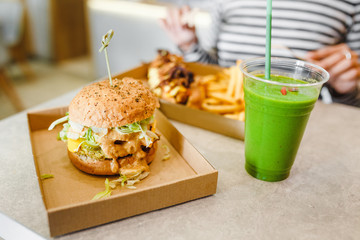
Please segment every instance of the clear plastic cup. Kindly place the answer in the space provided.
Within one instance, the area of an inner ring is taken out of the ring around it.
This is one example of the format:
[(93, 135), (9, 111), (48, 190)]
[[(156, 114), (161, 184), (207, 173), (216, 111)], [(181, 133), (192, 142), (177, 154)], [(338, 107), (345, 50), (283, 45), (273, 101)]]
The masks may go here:
[(279, 58), (271, 58), (271, 67), (270, 80), (265, 80), (265, 58), (257, 58), (243, 61), (240, 67), (244, 75), (245, 107), (245, 168), (248, 173), (254, 177), (266, 181), (280, 181), (285, 179), (289, 176), (291, 168), (293, 164), (312, 109), (319, 96), (322, 85), (329, 79), (329, 73), (322, 68), (311, 63), (293, 59)]

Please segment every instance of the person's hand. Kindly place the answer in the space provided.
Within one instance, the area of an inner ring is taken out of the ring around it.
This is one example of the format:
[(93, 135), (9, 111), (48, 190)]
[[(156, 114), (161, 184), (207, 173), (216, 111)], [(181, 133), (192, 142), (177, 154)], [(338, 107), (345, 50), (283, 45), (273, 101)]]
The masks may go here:
[(179, 8), (172, 8), (168, 9), (167, 13), (167, 17), (164, 19), (160, 19), (160, 23), (164, 29), (168, 34), (172, 40), (181, 50), (186, 51), (190, 49), (192, 45), (198, 42), (196, 35), (195, 26), (189, 26), (189, 24), (183, 20), (185, 16), (189, 16), (191, 9), (187, 6), (177, 9)]
[(328, 83), (337, 93), (342, 94), (348, 93), (353, 91), (357, 87), (358, 81), (360, 74), (360, 66), (357, 53), (353, 51), (345, 44), (340, 44), (338, 45), (330, 46), (314, 51), (308, 53), (305, 57), (306, 60), (322, 67), (329, 72), (330, 76)]

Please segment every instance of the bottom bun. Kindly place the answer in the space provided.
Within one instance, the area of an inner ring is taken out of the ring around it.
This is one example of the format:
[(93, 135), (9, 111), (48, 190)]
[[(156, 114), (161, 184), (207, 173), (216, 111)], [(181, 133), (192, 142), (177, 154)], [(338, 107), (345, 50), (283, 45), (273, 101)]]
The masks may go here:
[[(68, 155), (73, 165), (80, 170), (87, 173), (95, 175), (119, 175), (119, 172), (112, 172), (111, 168), (111, 164), (112, 160), (97, 160), (89, 157), (85, 155), (80, 155), (76, 153), (70, 152), (68, 149)], [(155, 142), (148, 153), (147, 154), (142, 160), (147, 162), (147, 164), (149, 164), (154, 160), (157, 147), (157, 142)], [(133, 162), (132, 158), (134, 157), (130, 156), (128, 157), (122, 158), (117, 160), (117, 161), (120, 166), (120, 172), (121, 170), (121, 162), (124, 162), (124, 160), (130, 160), (125, 162)]]

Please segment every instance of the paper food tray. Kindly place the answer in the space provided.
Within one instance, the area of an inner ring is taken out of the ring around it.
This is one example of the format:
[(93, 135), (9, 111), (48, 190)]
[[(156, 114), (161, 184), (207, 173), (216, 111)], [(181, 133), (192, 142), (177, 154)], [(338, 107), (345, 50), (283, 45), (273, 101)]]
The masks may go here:
[[(28, 113), (28, 121), (35, 166), (43, 199), (47, 212), (51, 237), (103, 224), (124, 218), (186, 202), (195, 199), (211, 195), (216, 193), (218, 173), (196, 149), (180, 134), (160, 111), (156, 112), (155, 117), (157, 121), (157, 130), (161, 135), (156, 156), (150, 166), (150, 175), (139, 183), (135, 184), (136, 189), (130, 189), (119, 186), (113, 190), (110, 197), (94, 201), (92, 199), (95, 195), (105, 189), (104, 181), (107, 177), (89, 175), (75, 168), (67, 157), (66, 143), (57, 140), (57, 135), (62, 127), (61, 123), (51, 131), (47, 130), (51, 122), (65, 115), (67, 107), (36, 111)], [(162, 145), (167, 145), (170, 150), (170, 159), (162, 160), (166, 150)], [(54, 178), (44, 179), (39, 177), (44, 174), (52, 174)], [(110, 177), (109, 180), (115, 179), (118, 177)]]

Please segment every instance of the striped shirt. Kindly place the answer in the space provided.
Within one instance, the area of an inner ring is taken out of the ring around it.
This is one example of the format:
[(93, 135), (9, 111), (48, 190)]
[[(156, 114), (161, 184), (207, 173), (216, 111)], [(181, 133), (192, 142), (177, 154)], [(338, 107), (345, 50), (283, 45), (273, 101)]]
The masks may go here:
[[(272, 0), (272, 45), (271, 56), (276, 57), (301, 58), (309, 51), (316, 50), (327, 46), (345, 43), (360, 56), (360, 0)], [(208, 37), (192, 47), (184, 56), (185, 61), (218, 64), (224, 67), (228, 67), (235, 64), (236, 60), (265, 56), (266, 34), (266, 0), (213, 0), (212, 19), (211, 30)], [(344, 95), (340, 95), (330, 88), (333, 101), (360, 107), (360, 90)]]
[[(309, 51), (315, 50), (326, 46), (345, 43), (360, 55), (360, 0), (273, 0), (272, 23), (272, 57), (286, 57), (295, 58), (303, 56)], [(184, 54), (185, 61), (198, 61), (208, 63), (214, 63), (226, 67), (234, 64), (237, 59), (265, 56), (266, 16), (266, 0), (215, 0), (212, 11), (212, 25), (208, 38), (202, 39), (201, 43), (193, 47), (191, 51)]]

